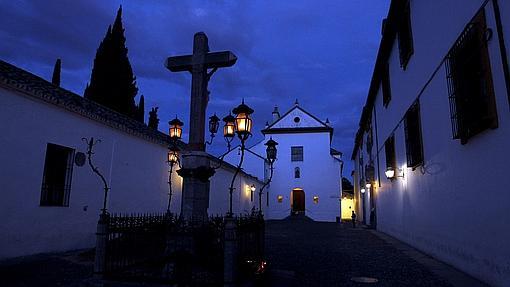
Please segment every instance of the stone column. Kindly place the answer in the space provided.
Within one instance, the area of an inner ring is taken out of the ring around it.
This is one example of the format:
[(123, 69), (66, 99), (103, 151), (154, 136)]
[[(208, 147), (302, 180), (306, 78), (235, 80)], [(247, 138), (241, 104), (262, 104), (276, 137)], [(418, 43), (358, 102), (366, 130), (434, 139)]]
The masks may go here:
[(230, 217), (225, 217), (224, 243), (224, 286), (235, 286), (237, 278), (238, 257), (239, 255), (237, 237), (237, 219)]
[(97, 225), (96, 240), (95, 258), (94, 265), (94, 277), (99, 278), (97, 279), (102, 279), (106, 271), (106, 252), (108, 233), (109, 215), (106, 213), (101, 213), (100, 218)]
[(200, 221), (206, 221), (208, 218), (207, 210), (209, 206), (209, 198), (210, 182), (209, 178), (216, 173), (214, 169), (210, 167), (210, 159), (207, 153), (200, 151), (192, 151), (182, 154), (182, 168), (176, 172), (183, 178), (181, 209), (181, 215), (185, 220)]

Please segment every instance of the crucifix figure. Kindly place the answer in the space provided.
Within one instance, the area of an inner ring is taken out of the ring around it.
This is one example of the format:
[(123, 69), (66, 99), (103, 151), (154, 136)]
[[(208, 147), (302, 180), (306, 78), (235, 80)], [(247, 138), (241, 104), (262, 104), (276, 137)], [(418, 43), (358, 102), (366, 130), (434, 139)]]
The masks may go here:
[(167, 58), (165, 66), (172, 72), (190, 71), (192, 75), (191, 98), (190, 121), (189, 144), (189, 149), (195, 151), (205, 151), (205, 129), (206, 109), (208, 101), (208, 82), (215, 71), (219, 68), (232, 66), (236, 63), (237, 58), (231, 51), (213, 52), (209, 52), (208, 39), (204, 32), (199, 32), (194, 35), (193, 55), (177, 56)]
[(206, 109), (208, 101), (208, 82), (215, 71), (219, 68), (232, 66), (236, 63), (237, 58), (233, 53), (228, 51), (222, 52), (209, 52), (208, 39), (205, 33), (199, 32), (194, 35), (193, 54), (191, 55), (169, 57), (166, 61), (165, 65), (171, 72), (178, 72), (187, 71), (192, 73), (190, 121), (189, 142), (186, 152), (181, 153), (182, 161), (182, 168), (176, 172), (183, 178), (181, 209), (181, 216), (186, 219), (194, 221), (202, 221), (207, 220), (208, 216), (207, 211), (209, 204), (209, 195), (210, 183), (209, 178), (214, 174), (214, 170), (210, 165), (210, 157), (205, 151), (205, 129)]

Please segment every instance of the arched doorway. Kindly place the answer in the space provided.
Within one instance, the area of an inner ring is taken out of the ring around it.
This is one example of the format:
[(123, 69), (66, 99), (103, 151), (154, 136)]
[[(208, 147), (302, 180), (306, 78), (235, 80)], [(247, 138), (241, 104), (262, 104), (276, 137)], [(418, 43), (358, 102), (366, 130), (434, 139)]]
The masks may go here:
[(292, 194), (291, 209), (292, 214), (304, 214), (305, 212), (305, 194), (303, 189), (302, 189), (297, 188), (292, 190)]

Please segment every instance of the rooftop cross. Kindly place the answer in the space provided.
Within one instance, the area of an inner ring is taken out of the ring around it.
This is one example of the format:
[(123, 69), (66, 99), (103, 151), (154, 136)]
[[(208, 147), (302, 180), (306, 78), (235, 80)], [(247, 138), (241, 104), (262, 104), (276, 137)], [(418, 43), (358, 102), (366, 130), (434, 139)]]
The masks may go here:
[[(191, 55), (169, 57), (166, 61), (165, 65), (170, 71), (175, 72), (189, 71), (192, 75), (191, 98), (190, 121), (189, 144), (190, 150), (205, 151), (205, 129), (206, 109), (208, 101), (208, 82), (213, 73), (219, 68), (232, 66), (237, 62), (237, 58), (231, 51), (213, 52), (209, 52), (208, 39), (204, 32), (199, 32), (194, 35), (193, 54)], [(208, 72), (208, 68), (213, 70)]]

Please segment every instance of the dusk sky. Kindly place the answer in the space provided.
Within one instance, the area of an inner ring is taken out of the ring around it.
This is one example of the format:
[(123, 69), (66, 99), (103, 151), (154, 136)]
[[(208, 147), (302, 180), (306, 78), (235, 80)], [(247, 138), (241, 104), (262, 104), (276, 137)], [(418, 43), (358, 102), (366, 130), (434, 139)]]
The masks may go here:
[[(50, 81), (55, 58), (62, 58), (62, 87), (81, 95), (89, 79), (96, 50), (109, 25), (113, 23), (119, 4), (123, 5), (123, 20), (130, 60), (136, 77), (139, 90), (137, 100), (142, 93), (145, 97), (146, 118), (151, 107), (159, 106), (160, 130), (167, 132), (167, 121), (177, 115), (185, 122), (185, 133), (189, 125), (189, 110), (191, 77), (189, 73), (172, 73), (162, 66), (166, 57), (191, 53), (194, 32), (203, 31), (208, 35), (210, 51), (231, 50), (239, 57), (235, 67), (221, 69), (213, 77), (209, 86), (211, 93), (207, 116), (215, 112), (222, 117), (241, 102), (242, 97), (254, 110), (254, 137), (248, 141), (249, 147), (263, 138), (260, 132), (266, 121), (270, 121), (272, 108), (277, 104), (282, 114), (291, 108), (296, 98), (304, 109), (324, 120), (328, 117), (335, 130), (333, 147), (343, 152), (347, 164), (344, 175), (349, 176), (352, 169), (350, 157), (361, 111), (367, 94), (381, 33), (381, 22), (388, 12), (389, 0), (283, 1), (91, 1), (87, 0), (63, 1), (0, 1), (0, 58)], [(222, 140), (218, 138), (211, 152), (218, 154), (226, 148)]]

